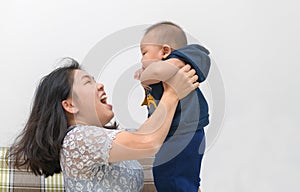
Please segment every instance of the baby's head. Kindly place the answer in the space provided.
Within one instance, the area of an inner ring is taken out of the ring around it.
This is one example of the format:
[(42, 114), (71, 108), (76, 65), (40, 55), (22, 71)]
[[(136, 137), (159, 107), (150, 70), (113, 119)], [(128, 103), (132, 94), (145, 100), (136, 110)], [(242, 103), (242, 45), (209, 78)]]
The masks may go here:
[(187, 39), (185, 34), (183, 30), (177, 25), (171, 22), (160, 22), (149, 27), (146, 31), (141, 41), (140, 47), (141, 49), (143, 66), (145, 61), (149, 61), (150, 62), (149, 60), (154, 61), (165, 59), (171, 52), (171, 51), (182, 47), (187, 45)]

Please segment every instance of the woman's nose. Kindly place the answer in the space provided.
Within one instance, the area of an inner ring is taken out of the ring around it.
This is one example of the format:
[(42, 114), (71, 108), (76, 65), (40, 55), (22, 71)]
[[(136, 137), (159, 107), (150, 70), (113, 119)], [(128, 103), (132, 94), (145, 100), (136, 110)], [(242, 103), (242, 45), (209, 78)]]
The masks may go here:
[(104, 90), (104, 85), (101, 83), (97, 83), (97, 89), (100, 90)]

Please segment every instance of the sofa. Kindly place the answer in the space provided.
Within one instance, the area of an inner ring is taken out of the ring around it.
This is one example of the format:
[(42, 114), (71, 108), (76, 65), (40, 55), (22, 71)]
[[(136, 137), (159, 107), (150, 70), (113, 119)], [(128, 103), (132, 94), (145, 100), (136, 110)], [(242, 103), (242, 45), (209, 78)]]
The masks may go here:
[[(24, 169), (15, 169), (12, 165), (11, 167), (12, 162), (6, 158), (6, 153), (8, 149), (7, 147), (0, 147), (0, 191), (3, 192), (59, 192), (64, 191), (64, 186), (62, 174), (56, 174), (52, 176), (46, 178), (43, 176), (36, 176), (31, 172)], [(152, 166), (153, 158), (146, 158), (146, 159), (139, 160), (143, 167), (145, 176), (144, 183), (144, 187), (143, 192), (156, 192), (153, 182), (152, 171)]]

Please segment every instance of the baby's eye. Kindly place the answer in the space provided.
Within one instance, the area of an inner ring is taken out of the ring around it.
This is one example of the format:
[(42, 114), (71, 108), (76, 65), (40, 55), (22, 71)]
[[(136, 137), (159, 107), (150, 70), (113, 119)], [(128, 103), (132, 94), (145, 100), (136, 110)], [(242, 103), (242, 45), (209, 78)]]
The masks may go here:
[(142, 55), (145, 55), (146, 53), (147, 52), (143, 52)]

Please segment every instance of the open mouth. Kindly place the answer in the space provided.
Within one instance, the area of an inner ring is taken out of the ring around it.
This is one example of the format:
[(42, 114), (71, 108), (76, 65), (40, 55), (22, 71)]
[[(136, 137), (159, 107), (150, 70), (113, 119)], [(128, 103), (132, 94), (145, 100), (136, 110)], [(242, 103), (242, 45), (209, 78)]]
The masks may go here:
[(107, 96), (106, 95), (102, 95), (100, 99), (100, 102), (104, 104), (107, 104)]

